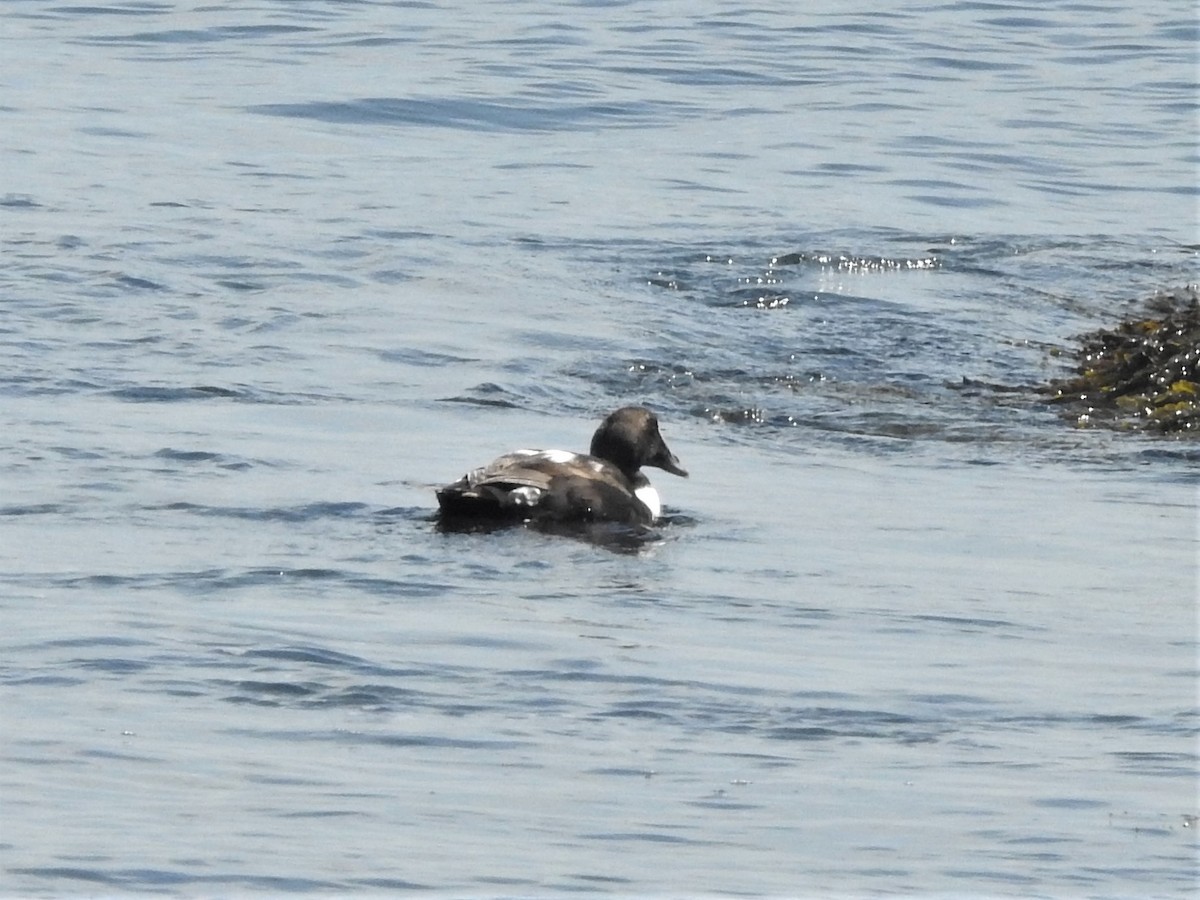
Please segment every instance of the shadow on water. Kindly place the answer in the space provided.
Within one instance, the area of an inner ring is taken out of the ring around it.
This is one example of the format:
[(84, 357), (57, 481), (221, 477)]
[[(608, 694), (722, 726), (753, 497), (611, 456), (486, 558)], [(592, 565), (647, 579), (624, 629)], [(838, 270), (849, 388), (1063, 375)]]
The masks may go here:
[[(663, 531), (651, 527), (610, 522), (492, 519), (435, 515), (428, 518), (438, 533), (445, 535), (491, 535), (502, 533), (529, 531), (544, 535), (563, 537), (586, 543), (617, 554), (638, 555), (666, 541)], [(692, 520), (685, 516), (667, 516), (660, 519), (658, 524), (667, 526), (690, 524)]]

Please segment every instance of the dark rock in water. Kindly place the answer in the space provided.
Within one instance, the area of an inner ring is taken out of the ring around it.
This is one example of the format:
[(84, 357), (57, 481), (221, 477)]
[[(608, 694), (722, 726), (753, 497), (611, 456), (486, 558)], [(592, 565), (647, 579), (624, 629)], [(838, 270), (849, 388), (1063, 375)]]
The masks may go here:
[(1075, 376), (1055, 381), (1040, 389), (1053, 403), (1062, 404), (1079, 426), (1102, 424), (1121, 429), (1178, 435), (1200, 435), (1200, 286), (1190, 285), (1153, 295), (1141, 304), (1136, 315), (1130, 316), (1111, 329), (1099, 329), (1081, 336), (1081, 346), (1075, 353)]

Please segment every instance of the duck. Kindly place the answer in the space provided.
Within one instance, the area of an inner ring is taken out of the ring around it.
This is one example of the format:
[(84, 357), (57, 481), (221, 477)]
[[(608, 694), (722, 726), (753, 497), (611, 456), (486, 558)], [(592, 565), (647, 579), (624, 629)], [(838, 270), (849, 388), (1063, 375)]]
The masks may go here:
[(507, 453), (436, 490), (442, 521), (463, 524), (505, 521), (543, 524), (608, 522), (633, 526), (650, 526), (663, 515), (660, 497), (641, 469), (645, 466), (655, 467), (680, 477), (689, 476), (662, 438), (657, 417), (645, 406), (625, 406), (607, 415), (593, 434), (588, 454), (559, 450), (520, 449)]

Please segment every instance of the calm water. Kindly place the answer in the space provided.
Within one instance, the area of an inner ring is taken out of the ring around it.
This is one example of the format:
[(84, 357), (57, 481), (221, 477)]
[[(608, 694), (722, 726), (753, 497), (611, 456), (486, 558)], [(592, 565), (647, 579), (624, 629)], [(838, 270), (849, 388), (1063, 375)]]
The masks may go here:
[[(1193, 3), (903, 3), (888, 11), (842, 4), (298, 2), (76, 5), (9, 0), (0, 11), (0, 404), (4, 452), (0, 467), (0, 895), (309, 894), (799, 896), (1189, 897), (1197, 886), (1197, 444), (1075, 428), (1026, 389), (1065, 371), (1055, 348), (1134, 309), (1133, 299), (1197, 281), (1197, 22)], [(600, 415), (631, 400), (654, 406), (691, 479), (656, 478), (670, 513), (658, 539), (631, 553), (533, 534), (442, 535), (432, 526), (432, 487), (514, 445), (584, 447)]]

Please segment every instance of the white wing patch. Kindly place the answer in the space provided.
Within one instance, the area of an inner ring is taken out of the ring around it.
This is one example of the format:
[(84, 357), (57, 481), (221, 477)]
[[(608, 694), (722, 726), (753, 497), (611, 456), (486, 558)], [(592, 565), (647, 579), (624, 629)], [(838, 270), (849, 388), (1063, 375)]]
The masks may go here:
[(661, 505), (658, 493), (648, 482), (635, 490), (635, 495), (649, 510), (653, 519), (656, 520), (661, 516)]
[(551, 463), (560, 464), (566, 464), (571, 463), (577, 460), (578, 454), (568, 451), (552, 449), (550, 450), (540, 451), (540, 455)]
[(560, 465), (574, 463), (580, 458), (579, 454), (569, 451), (554, 449), (547, 450), (531, 449), (526, 448), (512, 451), (499, 459), (519, 458), (543, 460), (547, 462)]
[(541, 489), (530, 486), (522, 486), (510, 490), (507, 495), (515, 506), (534, 507), (539, 503), (544, 493)]

